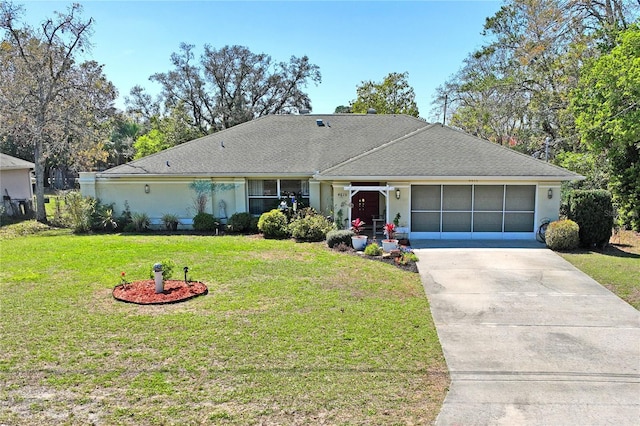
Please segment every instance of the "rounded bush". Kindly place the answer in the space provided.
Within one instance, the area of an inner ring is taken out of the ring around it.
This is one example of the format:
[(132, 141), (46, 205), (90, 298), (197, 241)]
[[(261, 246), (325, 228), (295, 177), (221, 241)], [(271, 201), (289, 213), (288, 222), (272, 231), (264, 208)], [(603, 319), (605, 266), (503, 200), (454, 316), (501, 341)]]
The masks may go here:
[(572, 250), (576, 248), (580, 245), (579, 230), (579, 225), (571, 220), (562, 220), (551, 222), (547, 228), (545, 235), (546, 245), (553, 250)]
[(237, 233), (242, 233), (257, 232), (257, 219), (253, 217), (250, 213), (246, 212), (239, 212), (233, 214), (228, 220), (227, 227), (230, 232)]
[(283, 239), (289, 237), (287, 218), (282, 212), (277, 209), (272, 210), (262, 214), (258, 222), (258, 228), (260, 232), (262, 232), (264, 237), (270, 239)]
[(329, 248), (333, 248), (341, 244), (345, 244), (347, 246), (351, 247), (351, 237), (355, 234), (349, 230), (331, 230), (326, 235), (327, 244)]
[(323, 241), (326, 237), (327, 233), (333, 229), (333, 225), (326, 217), (315, 214), (308, 214), (308, 215), (295, 219), (289, 224), (289, 230), (291, 234), (296, 240), (313, 242), (314, 241)]
[(372, 243), (368, 245), (367, 245), (364, 251), (364, 254), (370, 256), (378, 256), (382, 255), (383, 251), (382, 247), (378, 246), (378, 244), (376, 243)]
[(203, 212), (197, 214), (193, 219), (193, 229), (197, 231), (206, 232), (215, 231), (219, 225), (219, 221), (213, 215), (208, 213)]

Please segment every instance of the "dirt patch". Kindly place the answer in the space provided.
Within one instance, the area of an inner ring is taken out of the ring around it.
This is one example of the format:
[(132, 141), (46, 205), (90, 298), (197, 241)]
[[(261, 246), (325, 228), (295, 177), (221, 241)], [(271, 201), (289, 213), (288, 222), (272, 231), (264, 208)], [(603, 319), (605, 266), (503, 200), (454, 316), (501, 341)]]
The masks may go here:
[(184, 301), (200, 295), (206, 294), (208, 290), (205, 284), (198, 282), (189, 282), (174, 280), (164, 280), (164, 291), (160, 293), (155, 292), (155, 280), (142, 280), (116, 286), (113, 291), (113, 297), (120, 301), (145, 305), (174, 303)]

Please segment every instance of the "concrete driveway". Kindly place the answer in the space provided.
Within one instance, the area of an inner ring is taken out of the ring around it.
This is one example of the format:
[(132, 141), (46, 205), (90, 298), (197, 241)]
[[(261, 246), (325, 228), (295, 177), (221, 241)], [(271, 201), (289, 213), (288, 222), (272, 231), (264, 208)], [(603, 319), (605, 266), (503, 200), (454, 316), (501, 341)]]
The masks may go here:
[(471, 242), (424, 242), (418, 242), (419, 269), (452, 379), (450, 390), (435, 424), (442, 425), (640, 425), (640, 313), (550, 250), (536, 243)]

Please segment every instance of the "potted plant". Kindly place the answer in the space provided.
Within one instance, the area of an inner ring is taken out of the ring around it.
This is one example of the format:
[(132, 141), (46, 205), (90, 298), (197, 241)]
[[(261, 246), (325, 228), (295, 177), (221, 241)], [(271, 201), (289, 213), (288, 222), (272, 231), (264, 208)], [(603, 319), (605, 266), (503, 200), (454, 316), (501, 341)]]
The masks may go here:
[(179, 221), (177, 215), (169, 213), (165, 213), (162, 217), (161, 219), (164, 224), (167, 231), (176, 231)]
[(351, 230), (355, 233), (352, 237), (352, 245), (355, 250), (360, 251), (364, 250), (366, 246), (368, 237), (365, 235), (360, 235), (360, 233), (363, 229), (365, 224), (360, 218), (356, 218), (356, 219), (352, 221), (352, 225)]
[(384, 225), (384, 234), (386, 235), (387, 239), (382, 240), (382, 244), (384, 252), (389, 252), (392, 250), (397, 249), (398, 244), (398, 240), (394, 238), (395, 234), (396, 225), (393, 223), (388, 223)]

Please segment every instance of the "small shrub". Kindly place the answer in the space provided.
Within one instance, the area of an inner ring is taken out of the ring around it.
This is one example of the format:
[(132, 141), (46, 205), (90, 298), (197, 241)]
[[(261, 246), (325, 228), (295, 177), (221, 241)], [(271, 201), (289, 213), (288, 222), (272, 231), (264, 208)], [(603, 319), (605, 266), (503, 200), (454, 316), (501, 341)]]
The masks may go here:
[(210, 232), (214, 231), (218, 228), (220, 221), (211, 214), (205, 212), (201, 212), (196, 215), (193, 219), (193, 229), (197, 231), (204, 232)]
[(250, 213), (246, 212), (240, 212), (232, 214), (227, 223), (227, 227), (230, 232), (237, 233), (248, 233), (257, 231), (257, 219), (253, 217)]
[[(176, 263), (170, 259), (165, 259), (160, 262), (162, 266), (162, 274), (163, 280), (167, 280), (171, 278), (173, 276), (173, 272), (176, 266)], [(155, 278), (155, 274), (154, 273), (153, 268), (151, 268), (150, 273), (150, 278)]]
[(545, 235), (546, 246), (553, 250), (572, 250), (578, 247), (580, 243), (579, 232), (579, 226), (571, 220), (562, 220), (551, 222), (547, 228)]
[(378, 244), (374, 242), (366, 246), (365, 251), (364, 249), (364, 254), (370, 256), (378, 256), (382, 255), (383, 251), (382, 247), (378, 246)]
[(96, 200), (90, 197), (83, 197), (78, 191), (71, 191), (66, 196), (66, 208), (69, 220), (69, 223), (74, 232), (79, 233), (85, 233), (90, 231), (92, 227), (92, 217), (95, 211)]
[(149, 216), (145, 213), (132, 213), (132, 225), (136, 232), (143, 232), (149, 229), (150, 224), (150, 220)]
[(603, 190), (576, 190), (571, 193), (569, 199), (569, 207), (568, 218), (578, 224), (580, 241), (581, 245), (585, 247), (591, 247), (595, 245), (603, 247), (607, 244), (612, 234), (613, 223), (614, 219), (612, 199), (611, 193)]
[(277, 209), (274, 209), (261, 215), (258, 222), (258, 228), (263, 234), (265, 238), (274, 239), (283, 239), (289, 237), (287, 218), (284, 213), (283, 213)]
[(353, 251), (353, 247), (352, 249), (350, 242), (349, 244), (343, 243), (345, 242), (340, 242), (332, 247), (333, 250), (340, 252), (349, 252)]
[(344, 244), (350, 247), (351, 245), (351, 237), (355, 234), (349, 230), (331, 230), (326, 235), (327, 244), (329, 248), (334, 248), (340, 244)]
[(114, 204), (104, 205), (97, 202), (95, 206), (94, 211), (92, 215), (92, 230), (99, 232), (111, 232), (115, 231), (118, 227), (117, 219), (114, 213)]
[(303, 216), (295, 219), (289, 224), (289, 231), (296, 240), (305, 241), (322, 241), (325, 239), (328, 232), (334, 229), (333, 223), (323, 216), (317, 214), (312, 209)]
[[(121, 214), (117, 219), (117, 223), (119, 228), (126, 232), (133, 232), (135, 229), (135, 227), (132, 227), (132, 214), (130, 210), (130, 207), (127, 200), (125, 200), (124, 205), (124, 209)], [(129, 229), (129, 231), (126, 230)]]

